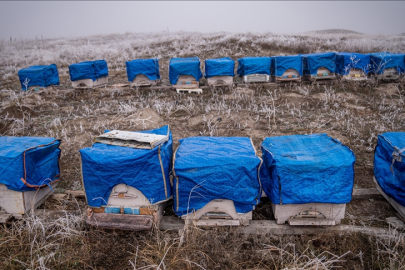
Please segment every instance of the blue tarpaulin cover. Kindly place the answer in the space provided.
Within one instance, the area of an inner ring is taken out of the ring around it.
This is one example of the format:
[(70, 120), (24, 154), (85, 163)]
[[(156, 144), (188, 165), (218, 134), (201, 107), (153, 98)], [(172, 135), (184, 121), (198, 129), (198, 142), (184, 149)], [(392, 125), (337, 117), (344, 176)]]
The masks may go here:
[(371, 67), (370, 62), (370, 55), (368, 55), (357, 53), (353, 53), (344, 52), (340, 53), (336, 53), (336, 72), (341, 75), (348, 75), (351, 69), (358, 69), (363, 70), (367, 75), (370, 70)]
[(204, 77), (209, 78), (215, 76), (234, 76), (234, 73), (235, 61), (228, 57), (224, 57), (226, 58), (209, 59), (205, 60), (205, 72)]
[(127, 71), (128, 81), (132, 82), (135, 78), (137, 75), (142, 74), (146, 76), (151, 80), (153, 81), (159, 79), (160, 79), (159, 66), (159, 60), (157, 59), (135, 59), (137, 60), (127, 61), (126, 63), (126, 67)]
[(104, 60), (97, 60), (95, 61), (88, 61), (72, 64), (69, 66), (69, 70), (70, 76), (71, 81), (74, 81), (86, 79), (91, 79), (95, 82), (98, 78), (107, 77), (108, 77), (108, 71), (107, 62)]
[(173, 85), (177, 83), (178, 78), (182, 75), (188, 75), (193, 76), (198, 82), (202, 76), (202, 74), (200, 68), (200, 61), (198, 57), (190, 57), (188, 58), (174, 58), (170, 59), (169, 68), (169, 75), (170, 83)]
[(22, 69), (18, 72), (19, 78), (21, 84), (22, 90), (27, 90), (25, 85), (26, 79), (28, 82), (27, 88), (33, 86), (47, 87), (53, 85), (60, 85), (59, 78), (57, 67), (54, 63), (50, 65), (31, 66), (27, 68)]
[(330, 203), (348, 203), (351, 199), (354, 180), (354, 170), (355, 156), (351, 150), (326, 134), (314, 134), (310, 135), (295, 135), (266, 138), (261, 145), (264, 165), (261, 173), (262, 187), (266, 194), (273, 203), (278, 204)]
[(320, 67), (324, 67), (328, 69), (331, 73), (335, 73), (336, 69), (336, 61), (335, 63), (336, 54), (333, 52), (328, 52), (324, 53), (302, 54), (301, 56), (303, 59), (303, 71), (305, 75), (317, 75), (317, 72)]
[(270, 73), (271, 57), (243, 57), (245, 58), (237, 59), (238, 63), (237, 74), (242, 77), (242, 76), (254, 74), (263, 74), (270, 75)]
[[(82, 162), (82, 170), (85, 193), (87, 198), (87, 202), (89, 206), (98, 208), (105, 205), (114, 186), (118, 184), (125, 184), (141, 191), (151, 204), (159, 203), (170, 198), (171, 194), (170, 180), (169, 176), (172, 157), (172, 136), (168, 125), (158, 129), (142, 131), (138, 132), (165, 135), (169, 134), (169, 140), (158, 147), (151, 149), (137, 149), (128, 147), (109, 145), (101, 143), (95, 143), (92, 147), (81, 149), (80, 151)], [(163, 169), (159, 160), (159, 151), (162, 163)]]
[[(54, 138), (36, 137), (6, 137), (0, 137), (0, 183), (6, 185), (8, 189), (19, 191), (28, 191), (45, 186), (59, 179), (59, 164), (60, 148), (59, 150), (60, 141)], [(24, 151), (25, 153), (25, 170), (24, 167)]]
[(387, 132), (389, 133), (384, 133), (378, 136), (378, 141), (375, 149), (374, 162), (374, 174), (377, 181), (384, 192), (396, 201), (403, 206), (405, 206), (405, 132)]
[(370, 54), (371, 58), (371, 68), (370, 72), (377, 74), (383, 74), (384, 70), (388, 68), (396, 68), (398, 73), (400, 74), (404, 73), (405, 69), (405, 54), (396, 54), (385, 52), (382, 52), (378, 53), (374, 53)]
[(175, 154), (174, 171), (174, 209), (176, 214), (180, 216), (190, 213), (194, 210), (199, 210), (212, 200), (217, 199), (224, 199), (233, 200), (237, 213), (246, 213), (253, 210), (255, 205), (260, 201), (261, 191), (260, 181), (258, 173), (261, 163), (260, 158), (255, 155), (255, 151), (249, 138), (239, 137), (191, 137), (179, 140), (180, 145)]
[(275, 56), (271, 58), (271, 75), (279, 77), (283, 76), (284, 72), (289, 69), (293, 69), (297, 70), (301, 77), (303, 75), (302, 58), (298, 55), (292, 55), (290, 56)]

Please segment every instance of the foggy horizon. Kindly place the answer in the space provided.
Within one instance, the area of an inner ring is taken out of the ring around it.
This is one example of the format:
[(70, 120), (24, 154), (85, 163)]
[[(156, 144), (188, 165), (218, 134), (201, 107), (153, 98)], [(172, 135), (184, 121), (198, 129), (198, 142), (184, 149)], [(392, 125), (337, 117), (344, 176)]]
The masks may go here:
[(398, 35), (405, 32), (405, 18), (402, 13), (405, 8), (405, 2), (386, 1), (374, 2), (356, 1), (358, 2), (338, 1), (312, 2), (308, 1), (270, 2), (242, 2), (236, 1), (214, 2), (174, 2), (170, 1), (152, 2), (100, 2), (96, 1), (80, 2), (42, 2), (38, 1), (20, 2), (8, 2), (0, 2), (0, 20), (1, 26), (0, 39), (25, 39), (42, 38), (46, 39), (63, 38), (76, 38), (88, 36), (133, 33), (188, 32), (210, 33), (218, 32), (241, 33), (245, 32), (283, 34), (300, 34), (314, 31), (334, 29), (343, 29), (371, 35)]

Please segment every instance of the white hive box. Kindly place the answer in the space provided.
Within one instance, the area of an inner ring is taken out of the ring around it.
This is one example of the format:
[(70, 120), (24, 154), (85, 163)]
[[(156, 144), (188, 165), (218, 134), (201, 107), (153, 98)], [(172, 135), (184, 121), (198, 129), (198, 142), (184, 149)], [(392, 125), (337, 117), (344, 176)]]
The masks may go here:
[(270, 80), (270, 76), (265, 74), (249, 74), (251, 75), (247, 75), (243, 76), (243, 82), (248, 83), (257, 83), (255, 82), (262, 83), (269, 82)]
[(384, 74), (373, 74), (376, 79), (386, 81), (396, 81), (400, 79), (400, 75), (397, 70), (397, 68), (386, 68), (383, 73)]
[(273, 76), (275, 82), (284, 82), (297, 81), (301, 81), (301, 77), (298, 71), (294, 69), (289, 69), (285, 71), (282, 76)]
[(74, 81), (72, 81), (72, 87), (76, 89), (81, 89), (94, 88), (104, 86), (108, 84), (108, 77), (103, 77), (99, 78), (94, 81), (91, 79), (85, 79)]
[(211, 201), (206, 205), (202, 208), (197, 211), (181, 217), (185, 221), (193, 224), (196, 226), (237, 226), (242, 225), (246, 226), (249, 225), (249, 221), (252, 220), (252, 211), (245, 213), (237, 213), (233, 201), (229, 200), (221, 199), (216, 199)]
[[(48, 186), (45, 187), (38, 190), (29, 191), (21, 192), (8, 189), (4, 184), (0, 184), (0, 223), (6, 222), (9, 218), (14, 217), (18, 219), (22, 218), (26, 214), (32, 209), (33, 210), (42, 204), (53, 192)], [(51, 185), (53, 189), (57, 186), (58, 182), (56, 182)]]
[(320, 67), (319, 69), (318, 67), (317, 74), (315, 75), (304, 75), (304, 80), (309, 81), (329, 80), (333, 80), (336, 79), (336, 75), (329, 70), (329, 69), (324, 67)]
[(209, 85), (214, 86), (218, 86), (229, 85), (227, 86), (233, 85), (233, 77), (231, 76), (214, 76), (206, 79)]
[(283, 224), (288, 221), (289, 225), (309, 225), (314, 226), (335, 225), (340, 224), (342, 219), (344, 219), (346, 204), (313, 203), (301, 204), (284, 204), (286, 205), (274, 204), (272, 202), (272, 207), (273, 213), (277, 221), (277, 224)]
[(131, 87), (135, 87), (150, 86), (154, 86), (158, 83), (157, 82), (156, 80), (150, 80), (147, 76), (143, 74), (138, 74), (130, 84)]

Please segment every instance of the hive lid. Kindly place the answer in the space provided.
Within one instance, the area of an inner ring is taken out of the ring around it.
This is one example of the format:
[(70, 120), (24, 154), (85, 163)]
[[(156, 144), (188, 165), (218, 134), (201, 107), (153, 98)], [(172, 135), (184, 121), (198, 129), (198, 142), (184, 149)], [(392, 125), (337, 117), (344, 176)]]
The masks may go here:
[(143, 149), (153, 149), (169, 140), (167, 135), (158, 135), (149, 133), (133, 132), (127, 131), (113, 130), (99, 136), (94, 139), (94, 142), (127, 147)]

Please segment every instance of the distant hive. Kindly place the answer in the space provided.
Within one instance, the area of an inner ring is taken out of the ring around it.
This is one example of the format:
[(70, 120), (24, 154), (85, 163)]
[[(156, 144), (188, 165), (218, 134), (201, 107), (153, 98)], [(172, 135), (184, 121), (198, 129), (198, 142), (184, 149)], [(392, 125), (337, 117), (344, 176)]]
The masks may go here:
[(370, 62), (370, 55), (361, 54), (359, 53), (354, 53), (342, 52), (340, 53), (336, 53), (336, 73), (340, 75), (343, 79), (348, 80), (366, 80), (371, 67)]
[(199, 87), (199, 81), (202, 76), (200, 65), (200, 61), (198, 57), (191, 57), (189, 58), (174, 58), (170, 59), (169, 66), (169, 76), (170, 82), (173, 86), (175, 88), (179, 90), (186, 89), (195, 89)]
[(127, 61), (126, 63), (126, 67), (128, 79), (132, 87), (141, 86), (147, 86), (156, 85), (158, 80), (160, 79), (159, 66), (159, 59), (135, 59), (137, 60)]
[(336, 54), (333, 52), (329, 52), (325, 53), (321, 53), (305, 54), (301, 55), (303, 62), (303, 70), (304, 80), (308, 81), (331, 80), (336, 78)]
[(106, 60), (97, 60), (95, 61), (90, 61), (82, 62), (70, 65), (69, 68), (70, 78), (72, 82), (72, 88), (91, 88), (103, 86), (108, 83), (108, 68)]
[(243, 81), (246, 83), (255, 82), (270, 82), (270, 75), (271, 57), (245, 57), (237, 60), (238, 64), (237, 74), (241, 77), (243, 77)]
[(396, 54), (385, 52), (378, 53), (374, 53), (370, 54), (370, 65), (371, 63), (370, 74), (376, 78), (382, 80), (391, 81), (399, 79), (401, 74), (405, 73), (405, 54)]
[(218, 85), (232, 85), (233, 83), (234, 72), (235, 64), (234, 60), (228, 57), (224, 58), (210, 59), (205, 60), (205, 76), (207, 79), (209, 85), (217, 86)]
[(31, 66), (27, 68), (22, 69), (18, 72), (19, 78), (23, 92), (33, 87), (46, 87), (54, 85), (58, 85), (60, 84), (59, 80), (59, 76), (56, 64), (52, 64), (50, 65), (45, 65)]
[(303, 74), (302, 60), (299, 55), (291, 55), (287, 56), (275, 56), (271, 58), (271, 73), (273, 81), (278, 82), (288, 82), (293, 81), (300, 82)]

